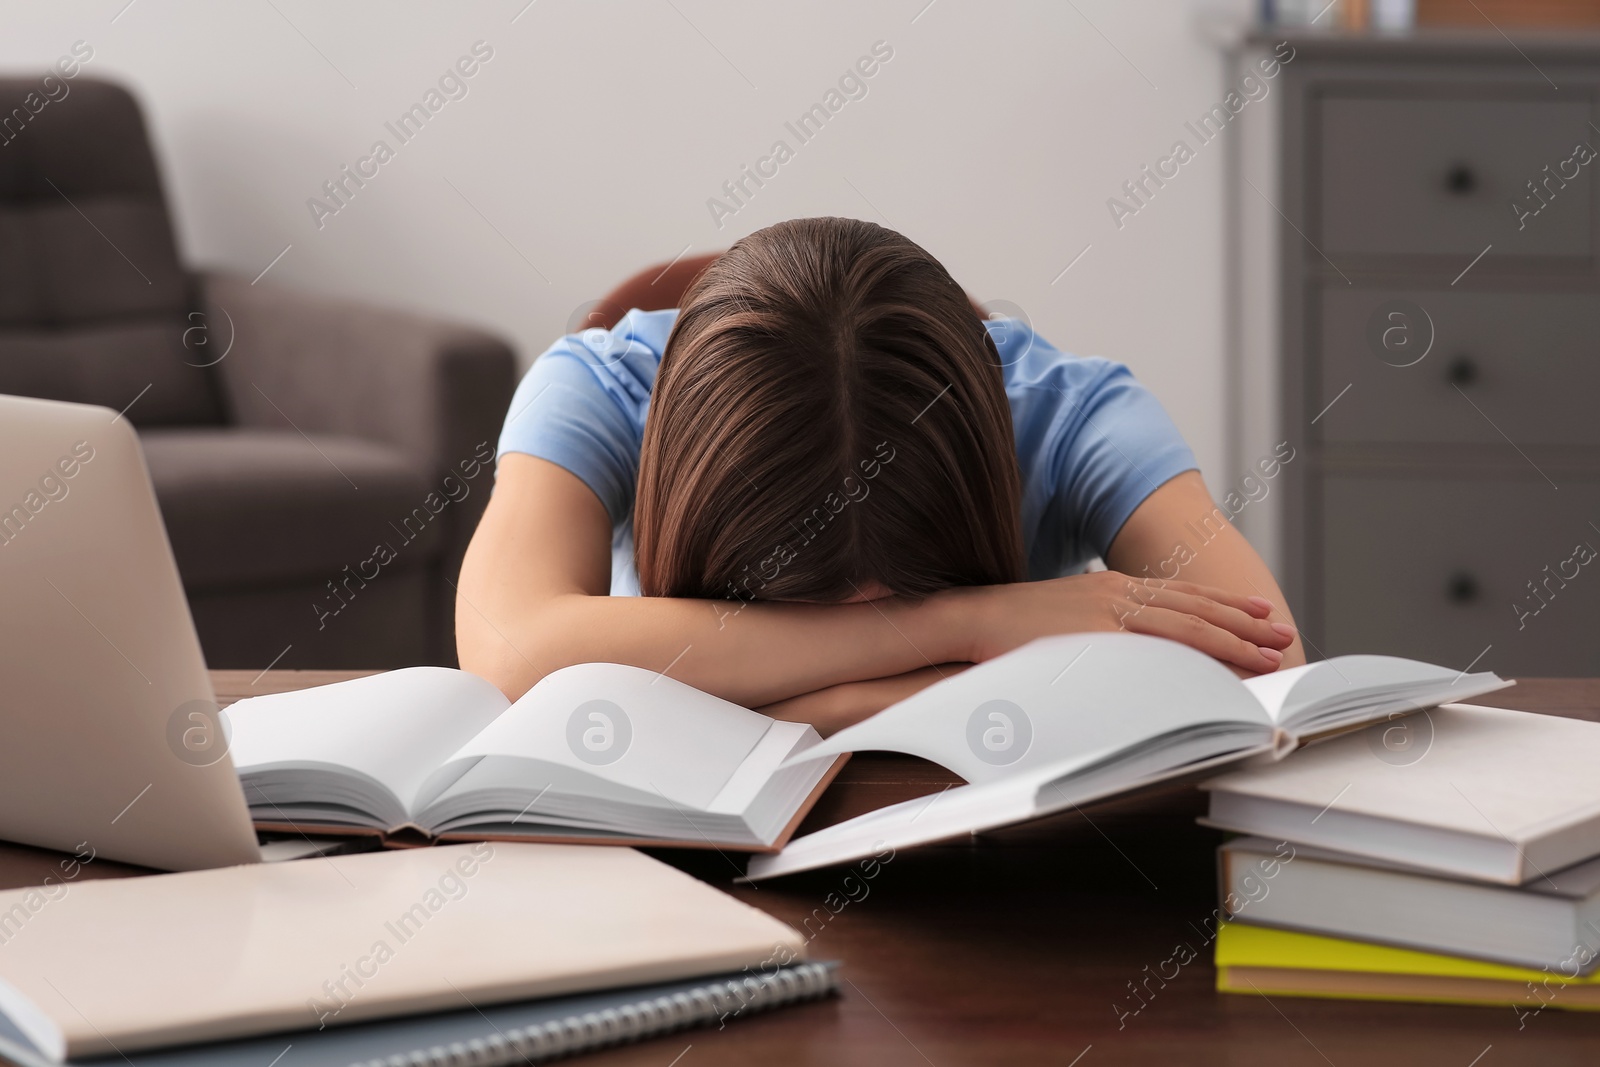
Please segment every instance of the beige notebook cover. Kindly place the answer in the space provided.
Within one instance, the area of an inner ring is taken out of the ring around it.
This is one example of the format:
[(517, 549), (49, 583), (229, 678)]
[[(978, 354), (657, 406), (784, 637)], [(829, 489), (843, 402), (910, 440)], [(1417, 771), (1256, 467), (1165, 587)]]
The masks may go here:
[(60, 885), (1, 893), (0, 1008), (46, 1056), (62, 1059), (319, 1026), (754, 968), (804, 957), (805, 941), (794, 929), (683, 873), (630, 849), (486, 842)]

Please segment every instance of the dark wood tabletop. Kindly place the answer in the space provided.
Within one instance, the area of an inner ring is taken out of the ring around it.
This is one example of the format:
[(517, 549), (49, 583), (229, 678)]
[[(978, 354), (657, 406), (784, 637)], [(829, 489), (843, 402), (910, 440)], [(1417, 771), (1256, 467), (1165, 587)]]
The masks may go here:
[[(856, 867), (810, 872), (754, 887), (731, 884), (743, 858), (714, 852), (658, 851), (657, 855), (793, 925), (808, 937), (811, 958), (841, 960), (841, 997), (730, 1022), (725, 1029), (693, 1030), (586, 1057), (596, 1067), (713, 1067), (717, 1065), (1049, 1064), (1072, 1065), (1150, 1064), (1375, 1067), (1386, 1064), (1472, 1066), (1600, 1064), (1600, 1014), (1546, 1011), (1520, 1025), (1513, 1009), (1218, 995), (1203, 924), (1215, 905), (1214, 850), (1222, 835), (1194, 824), (1202, 798), (1190, 787), (1179, 787), (961, 841), (902, 851), (866, 879)], [(910, 758), (867, 754), (851, 760), (800, 832), (893, 802), (940, 791), (959, 781), (941, 768)], [(1482, 702), (1600, 721), (1600, 679), (1529, 679)], [(213, 672), (221, 701), (348, 678), (358, 672), (217, 672)], [(38, 884), (59, 858), (53, 852), (0, 844), (0, 888)], [(1139, 1005), (1129, 992), (1183, 943), (1198, 957)], [(142, 873), (97, 862), (84, 873), (103, 877)]]

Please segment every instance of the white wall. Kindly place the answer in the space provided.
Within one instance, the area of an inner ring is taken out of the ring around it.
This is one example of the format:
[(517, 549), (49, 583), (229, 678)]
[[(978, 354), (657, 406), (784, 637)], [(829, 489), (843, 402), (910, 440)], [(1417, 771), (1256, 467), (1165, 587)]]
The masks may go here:
[[(1194, 3), (1176, 0), (975, 3), (970, 0), (764, 4), (723, 0), (548, 0), (439, 5), (293, 0), (101, 0), (73, 5), (3, 4), (0, 68), (40, 69), (82, 38), (96, 50), (87, 72), (124, 80), (144, 101), (189, 261), (255, 275), (291, 244), (266, 280), (443, 313), (498, 328), (531, 360), (583, 305), (644, 264), (717, 248), (776, 219), (829, 213), (879, 220), (927, 246), (977, 298), (1016, 304), (1059, 346), (1125, 360), (1162, 398), (1196, 448), (1216, 490), (1237, 476), (1224, 466), (1223, 143), (1209, 145), (1119, 230), (1105, 203), (1144, 165), (1154, 163), (1224, 93), (1222, 53), (1199, 27)], [(467, 87), (403, 147), (385, 128), (480, 39), (495, 51)], [(801, 146), (783, 126), (817, 101), (879, 39), (895, 54), (810, 143)], [(306, 201), (382, 137), (396, 155), (319, 231)], [(782, 138), (796, 155), (719, 230), (705, 202)]]

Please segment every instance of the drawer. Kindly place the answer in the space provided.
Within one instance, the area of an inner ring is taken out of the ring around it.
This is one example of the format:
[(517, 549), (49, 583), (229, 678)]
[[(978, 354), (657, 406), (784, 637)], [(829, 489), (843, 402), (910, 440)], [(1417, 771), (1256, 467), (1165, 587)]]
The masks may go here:
[[(1321, 650), (1329, 655), (1362, 652), (1396, 654), (1463, 669), (1489, 645), (1478, 667), (1507, 675), (1600, 675), (1600, 555), (1584, 564), (1574, 550), (1581, 544), (1600, 553), (1600, 503), (1600, 479), (1561, 478), (1559, 492), (1541, 480), (1352, 477), (1327, 478), (1322, 488)], [(1529, 582), (1540, 588), (1541, 601), (1530, 592)]]
[[(1320, 104), (1318, 245), (1337, 264), (1341, 254), (1460, 255), (1462, 267), (1492, 242), (1490, 256), (1587, 256), (1591, 243), (1591, 172), (1600, 162), (1566, 164), (1580, 142), (1600, 148), (1600, 135), (1590, 128), (1591, 110), (1587, 95), (1572, 94), (1576, 99), (1557, 101), (1451, 98), (1432, 99), (1327, 97)], [(1548, 206), (1520, 222), (1510, 206), (1531, 196), (1527, 182), (1545, 178), (1545, 166), (1578, 173), (1562, 187), (1551, 181)]]
[(1324, 441), (1348, 443), (1505, 443), (1495, 426), (1518, 445), (1600, 445), (1600, 293), (1470, 293), (1457, 290), (1362, 290), (1337, 286), (1324, 291), (1320, 300), (1320, 351), (1307, 418), (1328, 410), (1315, 424)]

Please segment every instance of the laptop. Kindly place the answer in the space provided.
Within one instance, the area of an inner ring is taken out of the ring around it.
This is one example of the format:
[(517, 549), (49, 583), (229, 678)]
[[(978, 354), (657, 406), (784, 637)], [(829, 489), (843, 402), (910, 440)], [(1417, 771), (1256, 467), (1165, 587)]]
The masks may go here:
[(0, 839), (173, 871), (256, 862), (262, 858), (239, 781), (227, 754), (225, 731), (134, 427), (117, 413), (100, 407), (0, 395)]

